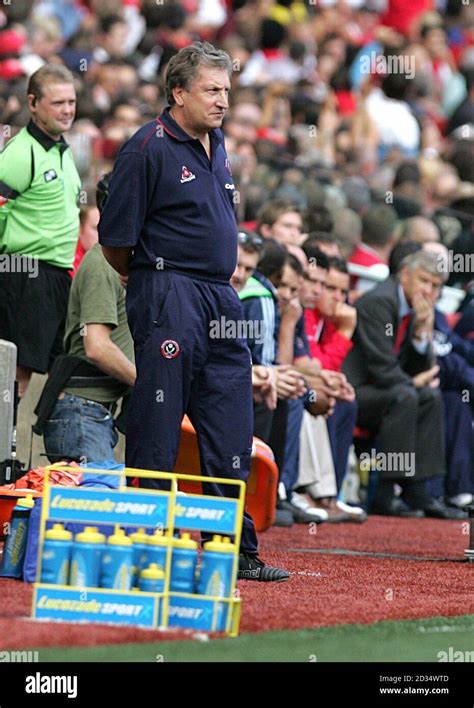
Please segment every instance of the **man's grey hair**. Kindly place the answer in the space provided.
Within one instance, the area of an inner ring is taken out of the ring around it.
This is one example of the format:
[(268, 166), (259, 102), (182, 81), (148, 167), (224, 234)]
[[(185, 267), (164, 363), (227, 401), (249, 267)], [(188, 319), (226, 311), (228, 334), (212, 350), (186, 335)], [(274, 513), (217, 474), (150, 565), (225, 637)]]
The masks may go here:
[(401, 241), (414, 241), (419, 243), (423, 243), (427, 241), (440, 241), (440, 235), (439, 230), (435, 223), (429, 218), (422, 216), (414, 216), (409, 218), (404, 222), (404, 226), (402, 234)]
[(207, 42), (194, 42), (194, 43), (182, 49), (172, 57), (168, 64), (166, 75), (166, 88), (167, 100), (171, 106), (175, 103), (173, 95), (173, 89), (177, 87), (182, 87), (188, 90), (198, 73), (200, 66), (206, 66), (225, 69), (230, 77), (232, 73), (232, 62), (230, 57), (225, 51), (217, 49), (211, 44)]
[(339, 244), (344, 258), (349, 258), (358, 243), (360, 242), (362, 234), (362, 220), (357, 212), (349, 208), (343, 208), (337, 210), (333, 215), (333, 224), (332, 233)]
[(442, 282), (446, 282), (448, 275), (438, 254), (422, 250), (420, 250), (407, 256), (400, 262), (399, 273), (405, 266), (411, 271), (418, 269), (422, 270), (434, 276), (442, 278)]

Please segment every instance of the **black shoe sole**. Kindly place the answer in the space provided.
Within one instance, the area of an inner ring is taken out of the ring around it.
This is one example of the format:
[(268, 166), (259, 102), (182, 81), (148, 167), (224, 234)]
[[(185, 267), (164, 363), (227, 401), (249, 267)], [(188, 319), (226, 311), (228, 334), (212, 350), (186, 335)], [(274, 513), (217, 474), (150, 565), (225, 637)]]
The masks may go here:
[(258, 577), (239, 577), (238, 575), (237, 579), (238, 581), (243, 580), (249, 581), (266, 582), (279, 583), (287, 581), (290, 579), (290, 576), (277, 579), (262, 579)]

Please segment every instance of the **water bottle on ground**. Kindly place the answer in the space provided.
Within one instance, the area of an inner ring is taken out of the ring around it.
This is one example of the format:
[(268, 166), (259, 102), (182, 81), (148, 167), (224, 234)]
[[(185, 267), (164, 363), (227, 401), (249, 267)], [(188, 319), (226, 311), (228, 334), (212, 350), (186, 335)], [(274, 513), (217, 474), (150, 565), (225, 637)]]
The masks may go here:
[(55, 523), (52, 528), (45, 532), (41, 561), (41, 582), (44, 583), (66, 585), (68, 582), (72, 545), (72, 533), (65, 529), (63, 525), (59, 523)]
[(87, 587), (99, 587), (102, 554), (104, 549), (105, 537), (103, 534), (99, 533), (97, 527), (86, 526), (83, 532), (76, 534), (72, 549), (70, 579), (70, 586)]
[(25, 557), (31, 509), (33, 508), (35, 503), (32, 495), (28, 494), (26, 497), (18, 499), (11, 516), (9, 533), (7, 534), (3, 552), (2, 563), (0, 574), (7, 577), (18, 578), (23, 578), (23, 566)]
[(195, 575), (198, 553), (198, 546), (197, 542), (192, 540), (189, 533), (183, 533), (180, 538), (172, 538), (172, 562), (171, 567), (170, 590), (176, 592), (193, 593), (195, 585)]
[(169, 538), (164, 535), (162, 530), (156, 530), (154, 534), (147, 536), (147, 541), (146, 562), (143, 564), (149, 566), (152, 562), (161, 567), (164, 572), (166, 568), (167, 549), (169, 548)]
[(145, 592), (161, 593), (164, 589), (164, 581), (165, 575), (163, 570), (157, 564), (153, 563), (146, 568), (142, 569), (141, 574), (140, 572), (139, 587), (140, 591)]
[(127, 591), (131, 589), (132, 572), (133, 550), (132, 539), (126, 535), (124, 530), (119, 528), (114, 534), (109, 537), (105, 548), (102, 555), (102, 561), (100, 581), (100, 587), (105, 588)]
[(133, 545), (132, 564), (132, 585), (138, 586), (140, 577), (140, 572), (147, 564), (148, 539), (149, 537), (146, 533), (144, 528), (142, 526), (128, 536), (132, 541)]

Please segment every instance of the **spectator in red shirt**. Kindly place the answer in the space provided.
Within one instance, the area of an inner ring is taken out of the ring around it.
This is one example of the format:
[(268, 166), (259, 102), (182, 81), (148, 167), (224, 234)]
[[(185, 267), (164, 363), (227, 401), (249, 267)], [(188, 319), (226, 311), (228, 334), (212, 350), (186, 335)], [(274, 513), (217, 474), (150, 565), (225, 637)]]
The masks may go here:
[[(343, 361), (353, 346), (351, 340), (357, 321), (355, 308), (346, 304), (349, 286), (349, 276), (345, 262), (338, 258), (327, 258), (326, 255), (306, 242), (303, 247), (310, 264), (303, 291), (305, 326), (311, 356), (318, 359), (323, 369), (340, 372)], [(357, 414), (357, 405), (350, 387), (345, 394), (337, 401), (333, 414), (327, 421), (327, 425), (336, 476), (337, 488), (340, 491), (347, 469), (347, 461)], [(311, 293), (315, 296), (313, 309), (307, 307), (311, 302)], [(328, 502), (334, 506), (335, 500)]]
[(370, 289), (389, 275), (388, 266), (385, 270), (379, 266), (387, 266), (389, 254), (395, 244), (396, 237), (397, 217), (396, 211), (391, 206), (384, 204), (376, 204), (370, 208), (363, 218), (363, 229), (362, 242), (355, 249), (349, 259), (349, 263), (363, 267), (367, 272), (367, 277), (353, 277), (351, 283), (351, 289), (359, 290), (363, 292)]
[(433, 5), (433, 0), (389, 0), (388, 7), (386, 12), (381, 19), (381, 24), (390, 27), (403, 34), (408, 35), (413, 34), (421, 15), (425, 12), (432, 9)]
[(349, 284), (349, 276), (345, 262), (338, 258), (327, 259), (323, 253), (317, 254), (316, 250), (308, 247), (304, 249), (311, 263), (312, 257), (316, 260), (308, 275), (309, 282), (322, 283), (322, 290), (314, 309), (304, 309), (305, 325), (311, 356), (319, 360), (323, 369), (340, 371), (344, 360), (352, 347), (351, 338), (356, 326), (356, 309), (346, 304)]

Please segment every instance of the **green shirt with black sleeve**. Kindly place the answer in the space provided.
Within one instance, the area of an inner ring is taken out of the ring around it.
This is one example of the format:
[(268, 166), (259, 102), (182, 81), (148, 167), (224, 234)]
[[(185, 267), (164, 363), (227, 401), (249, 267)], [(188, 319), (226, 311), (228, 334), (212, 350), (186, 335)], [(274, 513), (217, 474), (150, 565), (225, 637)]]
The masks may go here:
[(63, 137), (56, 142), (44, 132), (31, 120), (27, 127), (21, 129), (17, 135), (7, 142), (0, 155), (0, 254), (19, 254), (37, 258), (54, 266), (66, 269), (72, 269), (79, 230), (79, 200), (81, 183), (71, 151)]

